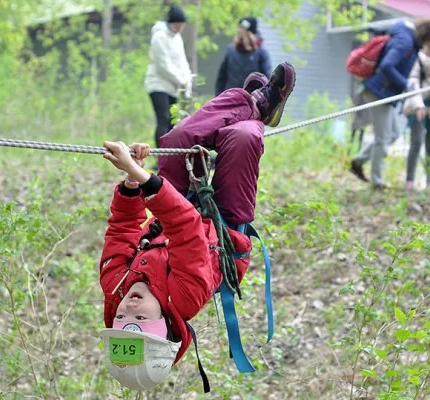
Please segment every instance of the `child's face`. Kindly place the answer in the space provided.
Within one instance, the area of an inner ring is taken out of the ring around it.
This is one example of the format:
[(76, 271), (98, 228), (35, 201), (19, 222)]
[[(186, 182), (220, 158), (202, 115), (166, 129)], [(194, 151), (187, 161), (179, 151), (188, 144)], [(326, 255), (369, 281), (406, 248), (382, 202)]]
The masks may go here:
[(169, 27), (172, 32), (177, 33), (182, 33), (185, 28), (186, 24), (187, 23), (176, 22), (174, 23), (169, 23)]
[(162, 318), (162, 314), (160, 305), (156, 298), (152, 294), (146, 284), (142, 282), (138, 282), (133, 285), (127, 295), (123, 299), (118, 307), (115, 319), (115, 321), (122, 322), (150, 322), (158, 320)]

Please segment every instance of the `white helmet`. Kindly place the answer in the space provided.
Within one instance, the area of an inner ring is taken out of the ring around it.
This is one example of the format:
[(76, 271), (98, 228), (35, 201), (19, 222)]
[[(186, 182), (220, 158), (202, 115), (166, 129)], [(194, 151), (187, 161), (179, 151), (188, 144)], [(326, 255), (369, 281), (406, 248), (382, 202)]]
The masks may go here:
[(109, 370), (110, 374), (124, 386), (132, 389), (139, 390), (150, 389), (165, 380), (169, 373), (176, 357), (177, 352), (181, 346), (181, 342), (173, 342), (156, 335), (142, 331), (137, 329), (139, 324), (128, 324), (122, 329), (108, 328), (102, 329), (100, 333), (102, 337)]

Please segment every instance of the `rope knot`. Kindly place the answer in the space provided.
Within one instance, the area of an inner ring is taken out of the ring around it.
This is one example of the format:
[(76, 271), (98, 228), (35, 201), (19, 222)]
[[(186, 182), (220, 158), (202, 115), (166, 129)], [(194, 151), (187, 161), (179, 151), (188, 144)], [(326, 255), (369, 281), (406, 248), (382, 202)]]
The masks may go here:
[(198, 193), (200, 195), (204, 196), (205, 198), (210, 197), (212, 197), (214, 193), (214, 188), (213, 190), (212, 186), (203, 186), (199, 188)]

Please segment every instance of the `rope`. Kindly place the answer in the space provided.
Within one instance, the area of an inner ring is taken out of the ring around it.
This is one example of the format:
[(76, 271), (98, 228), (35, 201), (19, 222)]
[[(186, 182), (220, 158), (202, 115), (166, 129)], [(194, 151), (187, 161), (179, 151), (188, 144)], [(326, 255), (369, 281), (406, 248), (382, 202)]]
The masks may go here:
[[(85, 153), (90, 154), (104, 154), (110, 151), (105, 147), (93, 146), (76, 145), (56, 143), (32, 141), (21, 140), (1, 139), (0, 137), (0, 146), (9, 147), (26, 148), (46, 150), (69, 152)], [(161, 148), (152, 149), (151, 147), (149, 155), (157, 156), (164, 155), (173, 155), (195, 153), (199, 153), (200, 149)], [(134, 151), (130, 150), (130, 155), (135, 156)]]
[[(427, 87), (408, 92), (347, 109), (315, 118), (303, 121), (267, 131), (263, 136), (267, 137), (286, 132), (331, 119), (337, 118), (347, 114), (356, 112), (405, 99), (412, 96), (430, 91), (430, 87)], [(64, 144), (44, 142), (4, 139), (0, 138), (0, 146), (37, 149), (70, 152), (74, 152), (92, 154), (103, 154), (110, 151), (104, 147)], [(150, 149), (149, 155), (155, 156), (166, 155), (171, 155), (199, 153), (199, 149), (163, 148)], [(133, 151), (130, 151), (131, 155), (135, 155)]]
[(430, 91), (430, 87), (419, 89), (383, 99), (372, 102), (340, 111), (315, 118), (296, 123), (282, 127), (270, 130), (263, 135), (266, 137), (273, 136), (273, 135), (285, 132), (331, 119), (337, 118), (344, 115), (364, 110), (369, 108), (376, 107), (382, 105), (387, 104), (423, 93)]
[(194, 181), (194, 185), (197, 190), (198, 198), (200, 203), (201, 209), (200, 211), (203, 217), (212, 219), (218, 238), (218, 245), (220, 252), (219, 256), (220, 268), (223, 276), (223, 280), (228, 288), (233, 294), (237, 293), (239, 299), (242, 299), (242, 295), (239, 283), (237, 271), (234, 256), (235, 249), (230, 236), (225, 225), (222, 222), (220, 213), (216, 204), (213, 198), (214, 190), (211, 185), (207, 184), (206, 178), (201, 178), (197, 181)]

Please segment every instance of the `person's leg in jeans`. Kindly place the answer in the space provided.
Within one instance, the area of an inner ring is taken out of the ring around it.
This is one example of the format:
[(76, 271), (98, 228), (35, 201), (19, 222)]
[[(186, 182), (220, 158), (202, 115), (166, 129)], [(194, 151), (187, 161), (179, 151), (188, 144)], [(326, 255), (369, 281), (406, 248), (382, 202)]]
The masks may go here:
[(400, 127), (405, 128), (406, 124), (404, 127), (402, 121), (400, 120), (404, 117), (399, 110), (398, 106), (394, 107), (396, 108), (392, 107), (391, 120), (391, 125), (390, 136), (388, 142), (389, 145), (393, 144), (400, 136), (402, 132)]
[(424, 119), (423, 124), (425, 131), (425, 149), (426, 157), (425, 161), (426, 177), (426, 187), (430, 189), (430, 119), (428, 116)]
[(155, 133), (155, 141), (158, 148), (159, 146), (159, 139), (170, 130), (171, 126), (170, 101), (172, 97), (166, 93), (162, 92), (151, 92), (150, 96), (156, 116), (157, 125)]
[[(424, 140), (424, 137), (426, 133), (424, 125), (421, 121), (418, 121), (416, 117), (412, 116), (409, 120), (411, 131), (410, 147), (407, 159), (407, 165), (406, 188), (408, 190), (412, 190), (414, 181), (417, 164), (419, 159), (421, 146)], [(426, 152), (427, 150), (427, 138), (426, 140)]]
[(391, 130), (394, 125), (393, 120), (395, 117), (395, 109), (389, 105), (383, 105), (371, 109), (372, 119), (375, 138), (371, 161), (371, 182), (376, 187), (381, 187), (385, 186), (383, 175), (384, 165), (384, 159), (387, 155), (390, 142), (392, 137)]
[[(374, 141), (369, 143), (366, 147), (362, 148), (357, 156), (352, 160), (358, 165), (362, 165), (367, 162), (371, 160), (374, 146)], [(377, 97), (368, 91), (363, 92), (363, 104), (365, 104), (379, 100)], [(369, 108), (368, 110), (372, 124), (373, 124), (373, 116), (372, 111), (380, 107), (373, 108)]]
[[(362, 145), (362, 138), (364, 134), (364, 130), (363, 129), (360, 139), (360, 143), (359, 152), (351, 161), (350, 171), (360, 179), (363, 181), (368, 182), (368, 178), (364, 174), (363, 169), (363, 165), (370, 160), (372, 155), (374, 143), (372, 142), (363, 148)], [(366, 92), (362, 94), (362, 104), (366, 104), (373, 101), (377, 100), (376, 96), (375, 96), (370, 93)], [(370, 110), (366, 110), (367, 114), (367, 118), (372, 119)]]
[(371, 159), (372, 151), (373, 153), (374, 142), (370, 142), (366, 147), (362, 148), (358, 155), (354, 158), (354, 162), (355, 161), (361, 165), (365, 164), (367, 162)]
[(169, 117), (170, 115), (169, 123), (170, 121), (169, 128), (169, 132), (172, 128), (173, 130), (174, 124), (173, 126), (171, 116), (170, 109), (172, 105), (177, 103), (178, 101), (178, 99), (169, 95), (168, 97), (169, 99)]

